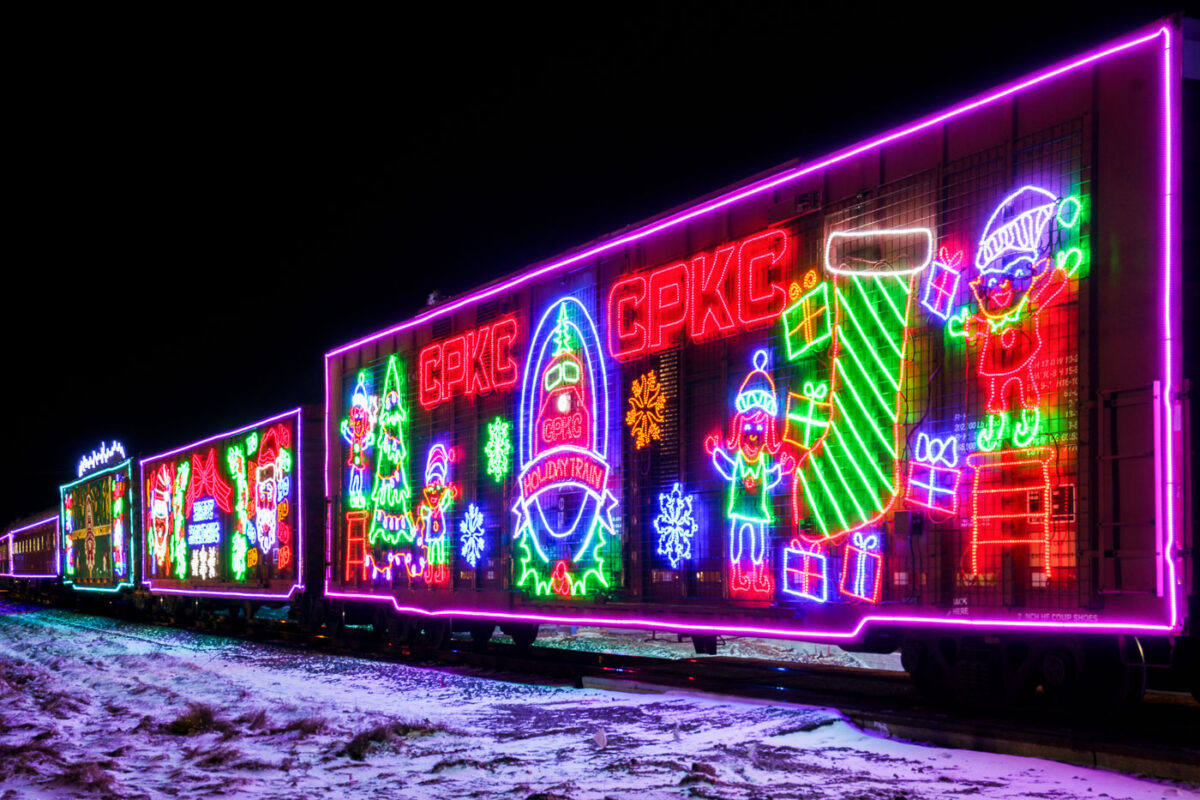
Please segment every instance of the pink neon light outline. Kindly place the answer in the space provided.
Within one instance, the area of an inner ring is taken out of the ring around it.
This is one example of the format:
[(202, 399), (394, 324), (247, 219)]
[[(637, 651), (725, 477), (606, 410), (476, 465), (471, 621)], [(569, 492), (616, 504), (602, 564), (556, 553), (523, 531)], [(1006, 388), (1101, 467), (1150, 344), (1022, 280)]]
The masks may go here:
[[(199, 441), (159, 454), (142, 458), (139, 463), (139, 474), (140, 486), (144, 488), (144, 467), (147, 462), (158, 460), (183, 452), (191, 450), (217, 440), (237, 435), (264, 425), (270, 424), (294, 415), (296, 420), (296, 434), (292, 445), (295, 454), (293, 471), (296, 477), (297, 509), (297, 524), (294, 533), (297, 542), (296, 581), (286, 594), (237, 591), (227, 591), (219, 589), (189, 589), (155, 588), (143, 569), (142, 584), (153, 594), (205, 596), (220, 598), (258, 599), (265, 600), (289, 600), (294, 595), (305, 590), (304, 579), (303, 543), (304, 539), (303, 511), (304, 501), (302, 478), (301, 440), (303, 435), (303, 407), (298, 407), (228, 432), (216, 434)], [(147, 499), (143, 490), (141, 513), (144, 521), (146, 510), (145, 504)], [(329, 417), (326, 411), (326, 423)]]
[[(1175, 567), (1173, 555), (1174, 541), (1174, 489), (1173, 460), (1174, 438), (1172, 418), (1172, 328), (1171, 305), (1172, 249), (1172, 204), (1174, 200), (1174, 178), (1172, 129), (1172, 108), (1175, 101), (1172, 78), (1171, 27), (1165, 25), (1156, 32), (1164, 35), (1163, 60), (1163, 90), (1164, 94), (1162, 134), (1163, 138), (1163, 312), (1164, 328), (1163, 347), (1164, 369), (1164, 405), (1167, 437), (1166, 456), (1167, 469), (1166, 488), (1167, 539), (1163, 556), (1168, 567), (1169, 628), (1175, 628), (1177, 621), (1177, 593)], [(1163, 487), (1156, 483), (1157, 500), (1162, 501)]]
[[(814, 164), (792, 169), (642, 227), (626, 235), (527, 272), (417, 316), (407, 321), (325, 353), (325, 495), (329, 497), (329, 359), (346, 351), (429, 320), (587, 258), (637, 240), (940, 123), (1095, 62), (1163, 37), (1163, 121), (1161, 134), (1163, 147), (1163, 235), (1164, 401), (1168, 434), (1172, 431), (1171, 414), (1172, 358), (1171, 282), (1174, 169), (1172, 155), (1172, 108), (1175, 98), (1171, 78), (1171, 27), (1163, 24), (1152, 32), (1125, 40), (1014, 83), (980, 99), (970, 100), (913, 124), (852, 147)], [(397, 613), (414, 613), (429, 616), (457, 616), (550, 623), (598, 625), (814, 639), (856, 639), (869, 623), (1033, 629), (1106, 631), (1174, 631), (1177, 626), (1177, 593), (1174, 562), (1173, 437), (1167, 445), (1167, 536), (1165, 557), (1169, 573), (1168, 624), (1135, 621), (1102, 623), (875, 615), (862, 616), (851, 631), (834, 631), (723, 625), (704, 625), (683, 621), (594, 617), (584, 613), (568, 616), (459, 609), (429, 610), (401, 605), (391, 596), (336, 592), (329, 590), (330, 565), (325, 566), (325, 595), (332, 598), (391, 602)], [(326, 553), (331, 543), (331, 525), (326, 521)], [(1156, 495), (1161, 503), (1164, 486), (1155, 485)]]
[[(51, 522), (55, 523), (54, 540), (55, 551), (54, 562), (57, 567), (59, 563), (58, 541), (59, 521), (59, 515), (55, 515), (38, 520), (18, 528), (13, 528), (0, 535), (0, 538), (9, 538), (9, 557), (11, 562), (13, 558), (13, 548), (15, 544), (14, 535), (46, 524)], [(0, 577), (7, 577), (17, 579), (51, 579), (60, 577), (58, 573), (46, 574), (30, 574), (16, 572), (15, 565), (11, 572), (0, 572)]]

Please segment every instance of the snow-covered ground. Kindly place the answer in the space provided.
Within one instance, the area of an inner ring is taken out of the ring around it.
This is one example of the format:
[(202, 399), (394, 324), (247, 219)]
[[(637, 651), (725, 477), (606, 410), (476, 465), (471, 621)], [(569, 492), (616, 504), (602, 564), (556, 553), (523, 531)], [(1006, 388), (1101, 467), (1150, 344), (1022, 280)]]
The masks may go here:
[(59, 797), (448, 798), (468, 797), (557, 798), (847, 798), (899, 800), (969, 796), (979, 798), (1173, 798), (1197, 796), (1187, 787), (1032, 759), (939, 749), (885, 739), (853, 728), (835, 710), (668, 694), (629, 694), (503, 681), (466, 671), (416, 667), (309, 652), (11, 604), (0, 598), (0, 798)]

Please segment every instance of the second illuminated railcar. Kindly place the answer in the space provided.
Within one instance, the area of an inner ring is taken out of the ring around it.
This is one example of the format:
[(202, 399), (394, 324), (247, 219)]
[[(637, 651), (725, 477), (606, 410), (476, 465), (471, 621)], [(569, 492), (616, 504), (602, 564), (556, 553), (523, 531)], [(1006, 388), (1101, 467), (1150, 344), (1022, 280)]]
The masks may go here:
[(141, 582), (149, 594), (270, 602), (294, 601), (305, 588), (306, 534), (310, 527), (322, 530), (320, 409), (309, 407), (285, 412), (246, 426), (140, 460), (142, 541)]

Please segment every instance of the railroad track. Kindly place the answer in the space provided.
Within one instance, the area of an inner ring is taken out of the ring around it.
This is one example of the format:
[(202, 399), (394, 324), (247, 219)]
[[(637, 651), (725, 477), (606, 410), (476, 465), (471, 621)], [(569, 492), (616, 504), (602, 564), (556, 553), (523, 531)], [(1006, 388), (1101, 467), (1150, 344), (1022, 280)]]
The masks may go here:
[[(294, 622), (234, 619), (214, 617), (180, 629), (240, 638), (295, 649), (308, 649), (370, 659), (471, 669), (483, 676), (506, 680), (550, 682), (625, 692), (677, 692), (833, 707), (862, 729), (891, 737), (947, 747), (1041, 758), (1135, 774), (1200, 783), (1200, 704), (1183, 694), (1150, 691), (1141, 705), (1122, 717), (1081, 721), (1064, 710), (1035, 706), (1013, 711), (986, 707), (952, 708), (932, 705), (919, 696), (906, 674), (889, 671), (724, 657), (672, 658), (601, 653), (535, 645), (527, 648), (496, 641), (481, 646), (469, 640), (453, 639), (447, 647), (433, 648), (419, 640), (397, 643), (370, 629), (325, 627), (310, 633)], [(131, 638), (159, 644), (156, 640), (130, 634)]]

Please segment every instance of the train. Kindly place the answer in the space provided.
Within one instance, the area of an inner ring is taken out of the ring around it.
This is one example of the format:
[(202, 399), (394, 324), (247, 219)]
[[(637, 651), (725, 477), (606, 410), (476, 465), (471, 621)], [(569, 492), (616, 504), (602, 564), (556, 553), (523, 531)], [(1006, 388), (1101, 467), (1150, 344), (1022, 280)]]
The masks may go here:
[(716, 653), (720, 635), (782, 637), (900, 655), (917, 684), (934, 694), (1015, 696), (1031, 690), (1123, 704), (1140, 698), (1149, 674), (1200, 691), (1187, 382), (1183, 379), (1183, 158), (1185, 114), (1181, 19), (1172, 18), (830, 155), (781, 167), (431, 306), (416, 316), (324, 354), (324, 400), (162, 453), (135, 457), (113, 440), (82, 459), (56, 510), (18, 521), (0, 539), (0, 583), (31, 596), (76, 598), (178, 617), (209, 608), (239, 613), (284, 606), (305, 625), (373, 624), (393, 636), (442, 645), (458, 630), (485, 644), (497, 628), (527, 646), (546, 624), (648, 628), (690, 635), (698, 654)]

